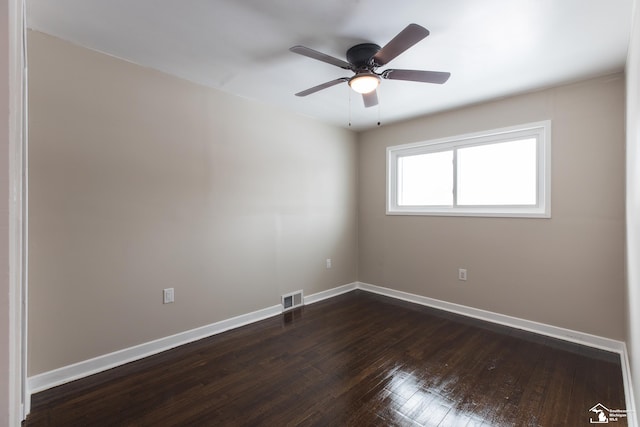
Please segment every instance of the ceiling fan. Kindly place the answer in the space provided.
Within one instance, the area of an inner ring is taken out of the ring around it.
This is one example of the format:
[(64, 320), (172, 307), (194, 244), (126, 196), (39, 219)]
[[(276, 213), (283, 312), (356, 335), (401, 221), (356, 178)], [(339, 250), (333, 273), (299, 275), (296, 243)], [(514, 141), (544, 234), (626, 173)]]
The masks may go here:
[(298, 45), (290, 48), (292, 52), (355, 72), (353, 77), (342, 77), (313, 87), (295, 94), (297, 96), (303, 97), (344, 82), (348, 82), (349, 86), (355, 91), (362, 94), (365, 107), (371, 107), (378, 104), (377, 88), (382, 79), (411, 81), (428, 83), (443, 84), (449, 79), (450, 73), (446, 72), (415, 70), (389, 69), (377, 73), (376, 69), (387, 64), (408, 49), (429, 35), (429, 30), (417, 24), (410, 24), (383, 47), (373, 43), (364, 43), (353, 46), (346, 53), (347, 61), (342, 60), (306, 47)]

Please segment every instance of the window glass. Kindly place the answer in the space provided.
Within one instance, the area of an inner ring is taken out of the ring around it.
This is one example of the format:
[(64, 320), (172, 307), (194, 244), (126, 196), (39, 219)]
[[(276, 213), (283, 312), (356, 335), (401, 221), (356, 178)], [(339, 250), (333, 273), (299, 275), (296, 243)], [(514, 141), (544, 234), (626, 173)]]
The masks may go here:
[(398, 204), (402, 206), (450, 206), (453, 202), (453, 151), (448, 151), (399, 157), (398, 159)]
[(536, 205), (537, 171), (536, 140), (531, 138), (520, 140), (494, 144), (490, 144), (458, 149), (457, 154), (457, 205)]

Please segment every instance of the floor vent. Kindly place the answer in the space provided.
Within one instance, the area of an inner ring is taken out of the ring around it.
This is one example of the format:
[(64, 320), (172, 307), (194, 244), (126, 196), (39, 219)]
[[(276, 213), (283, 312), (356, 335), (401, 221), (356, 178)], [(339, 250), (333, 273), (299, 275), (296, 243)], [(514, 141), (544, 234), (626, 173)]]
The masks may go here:
[(283, 311), (287, 311), (301, 306), (303, 305), (303, 292), (302, 290), (296, 291), (286, 295), (282, 295), (282, 301)]

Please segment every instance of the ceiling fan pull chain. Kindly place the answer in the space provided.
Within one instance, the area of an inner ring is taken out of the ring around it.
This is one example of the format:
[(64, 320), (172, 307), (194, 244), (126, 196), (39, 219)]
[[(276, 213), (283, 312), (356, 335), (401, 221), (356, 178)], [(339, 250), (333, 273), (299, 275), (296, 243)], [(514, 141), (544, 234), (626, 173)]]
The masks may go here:
[(349, 121), (348, 126), (351, 127), (352, 123), (352, 115), (351, 96), (351, 91), (349, 86), (347, 86), (348, 94), (348, 109)]
[[(378, 108), (378, 119), (377, 126), (381, 126), (381, 104), (379, 101), (377, 106)], [(379, 97), (379, 92), (378, 95)]]

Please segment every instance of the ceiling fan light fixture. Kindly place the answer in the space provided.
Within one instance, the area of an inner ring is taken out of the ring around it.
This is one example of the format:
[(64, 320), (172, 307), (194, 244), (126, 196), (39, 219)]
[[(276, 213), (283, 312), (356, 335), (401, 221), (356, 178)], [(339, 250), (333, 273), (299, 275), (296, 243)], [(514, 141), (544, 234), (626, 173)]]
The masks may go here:
[(355, 91), (361, 94), (366, 94), (376, 90), (380, 83), (380, 77), (374, 73), (368, 72), (362, 72), (357, 74), (349, 80), (349, 86)]

